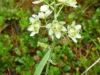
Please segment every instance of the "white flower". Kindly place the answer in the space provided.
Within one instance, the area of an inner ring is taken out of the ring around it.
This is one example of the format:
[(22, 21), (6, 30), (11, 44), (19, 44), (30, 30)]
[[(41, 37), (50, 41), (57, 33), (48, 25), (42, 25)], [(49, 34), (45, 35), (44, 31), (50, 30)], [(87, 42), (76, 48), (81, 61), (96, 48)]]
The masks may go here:
[(45, 12), (39, 12), (38, 14), (38, 18), (42, 18), (43, 19), (48, 17), (48, 16), (53, 12), (49, 10), (44, 13)]
[(30, 31), (31, 31), (33, 32), (29, 35), (32, 36), (33, 36), (38, 33), (40, 28), (41, 22), (39, 21), (40, 20), (32, 17), (30, 17), (30, 22), (31, 24), (28, 29)]
[(69, 24), (67, 29), (68, 31), (68, 35), (76, 44), (77, 42), (76, 38), (81, 38), (81, 34), (80, 36), (79, 32), (81, 28), (81, 25), (75, 25), (75, 20), (74, 22), (73, 20), (72, 25), (69, 26)]
[(43, 5), (40, 7), (40, 11), (43, 12), (47, 12), (49, 10), (49, 6), (47, 5)]
[(59, 39), (61, 36), (61, 31), (66, 32), (64, 31), (68, 31), (67, 30), (63, 25), (66, 23), (62, 21), (60, 22), (56, 21), (58, 20), (53, 20), (53, 22), (48, 24), (48, 25), (45, 27), (49, 29), (49, 34), (53, 39), (53, 35), (54, 35)]
[(38, 4), (44, 1), (45, 0), (38, 0), (31, 3), (35, 4)]
[(56, 0), (60, 3), (68, 6), (74, 7), (78, 7), (77, 6), (76, 4), (77, 4), (76, 0)]
[(40, 7), (40, 11), (42, 11), (38, 13), (38, 18), (40, 18), (44, 19), (48, 17), (48, 16), (53, 12), (49, 10), (49, 6), (48, 5), (44, 5)]

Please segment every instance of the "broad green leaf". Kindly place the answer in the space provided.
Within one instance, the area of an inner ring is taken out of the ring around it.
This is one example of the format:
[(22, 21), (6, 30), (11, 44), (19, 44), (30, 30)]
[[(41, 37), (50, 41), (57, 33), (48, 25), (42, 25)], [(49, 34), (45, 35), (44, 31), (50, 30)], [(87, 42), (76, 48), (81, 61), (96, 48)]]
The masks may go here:
[(49, 51), (44, 55), (43, 59), (42, 59), (37, 67), (35, 72), (34, 75), (41, 75), (41, 73), (43, 69), (49, 58), (51, 50), (47, 50)]

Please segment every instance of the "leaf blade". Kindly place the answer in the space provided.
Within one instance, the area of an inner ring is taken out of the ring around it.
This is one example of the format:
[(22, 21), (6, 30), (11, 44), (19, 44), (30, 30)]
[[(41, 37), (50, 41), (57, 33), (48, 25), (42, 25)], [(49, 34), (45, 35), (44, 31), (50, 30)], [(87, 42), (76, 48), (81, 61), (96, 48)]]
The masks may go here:
[(49, 58), (51, 50), (48, 50), (48, 51), (40, 62), (36, 69), (35, 73), (33, 74), (36, 75), (41, 75), (41, 73), (45, 65)]

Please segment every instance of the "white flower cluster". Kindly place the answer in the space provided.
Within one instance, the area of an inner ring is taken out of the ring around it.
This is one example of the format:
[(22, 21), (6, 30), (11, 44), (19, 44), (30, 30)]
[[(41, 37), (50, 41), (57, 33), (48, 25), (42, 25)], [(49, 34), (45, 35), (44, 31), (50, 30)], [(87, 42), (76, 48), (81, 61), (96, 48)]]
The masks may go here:
[[(30, 36), (34, 36), (35, 34), (39, 33), (39, 30), (41, 26), (41, 21), (39, 20), (40, 18), (43, 19), (48, 17), (48, 16), (53, 12), (49, 10), (49, 6), (48, 5), (44, 5), (40, 7), (40, 13), (39, 11), (38, 15), (33, 14), (31, 18), (30, 16), (30, 22), (31, 24), (28, 29), (29, 31), (33, 31), (32, 32), (30, 35)], [(38, 1), (35, 3), (40, 3)]]
[[(68, 25), (67, 29), (64, 25), (67, 23), (64, 21), (59, 21), (56, 19), (55, 19), (51, 22), (53, 23), (46, 23), (45, 27), (48, 29), (48, 34), (50, 35), (53, 40), (55, 36), (57, 38), (59, 38), (57, 39), (61, 38), (61, 37), (64, 33), (68, 35), (67, 36), (71, 38), (76, 44), (77, 42), (76, 38), (81, 38), (81, 35), (79, 34), (81, 27), (81, 25), (77, 24), (79, 25), (75, 25), (75, 21), (73, 21), (71, 25)], [(38, 15), (33, 14), (31, 18), (30, 16), (30, 21), (31, 25), (29, 26), (28, 30), (32, 32), (30, 35), (30, 36), (34, 36), (35, 34), (39, 33), (39, 30), (41, 26), (41, 22), (40, 19), (45, 19), (46, 21), (46, 18), (55, 10), (51, 11), (50, 9), (50, 5), (46, 4), (48, 5), (42, 5), (40, 8), (40, 13), (39, 11)], [(77, 7), (77, 5), (75, 4), (77, 4), (76, 0), (57, 0), (58, 4), (60, 3), (60, 4), (69, 6), (73, 7)], [(33, 4), (38, 4), (45, 1), (43, 0), (36, 0), (38, 1), (34, 1)]]
[[(57, 0), (59, 3), (70, 6), (74, 7), (78, 7), (77, 6), (76, 4), (77, 4), (76, 0)], [(31, 3), (35, 4), (38, 4), (44, 1), (45, 0), (38, 0)]]

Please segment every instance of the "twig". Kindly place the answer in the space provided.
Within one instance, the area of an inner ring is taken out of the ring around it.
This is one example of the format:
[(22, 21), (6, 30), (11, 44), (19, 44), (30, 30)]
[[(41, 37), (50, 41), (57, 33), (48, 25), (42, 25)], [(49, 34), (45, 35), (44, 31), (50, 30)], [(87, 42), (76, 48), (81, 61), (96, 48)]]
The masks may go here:
[(86, 69), (81, 75), (83, 75), (88, 71), (95, 65), (100, 61), (100, 57), (98, 60), (94, 62), (91, 66)]
[(26, 0), (20, 0), (18, 4), (17, 4), (15, 8), (17, 8), (21, 6)]
[(97, 0), (93, 0), (95, 1), (92, 3), (83, 10), (85, 11), (91, 6), (95, 3), (97, 2)]

